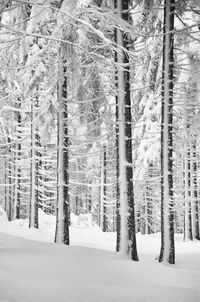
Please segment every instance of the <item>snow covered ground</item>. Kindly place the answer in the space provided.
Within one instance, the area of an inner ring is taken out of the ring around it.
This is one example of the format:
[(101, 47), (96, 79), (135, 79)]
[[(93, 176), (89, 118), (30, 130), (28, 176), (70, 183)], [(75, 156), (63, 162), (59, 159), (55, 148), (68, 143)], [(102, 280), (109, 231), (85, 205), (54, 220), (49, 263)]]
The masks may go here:
[(98, 227), (92, 224), (90, 220), (86, 221), (73, 217), (73, 225), (70, 230), (71, 238), (71, 247), (52, 244), (55, 226), (55, 217), (49, 216), (40, 211), (40, 230), (28, 229), (26, 221), (15, 221), (11, 223), (0, 221), (0, 302), (7, 302), (200, 302), (200, 242), (184, 243), (181, 236), (176, 236), (176, 265), (172, 266), (158, 263), (155, 259), (159, 253), (160, 239), (159, 234), (146, 236), (139, 235), (137, 236), (140, 261), (136, 263), (122, 258), (114, 252), (115, 246), (115, 234), (101, 232)]

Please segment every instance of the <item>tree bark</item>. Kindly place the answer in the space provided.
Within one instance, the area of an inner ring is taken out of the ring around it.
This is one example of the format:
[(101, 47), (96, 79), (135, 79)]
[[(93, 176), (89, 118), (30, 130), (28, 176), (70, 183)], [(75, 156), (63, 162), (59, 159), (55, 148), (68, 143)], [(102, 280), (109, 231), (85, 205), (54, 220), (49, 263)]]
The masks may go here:
[(108, 230), (108, 219), (107, 214), (106, 197), (107, 192), (106, 187), (107, 178), (106, 167), (106, 147), (104, 144), (103, 149), (103, 232), (107, 232)]
[(31, 111), (31, 157), (30, 178), (30, 207), (29, 224), (29, 228), (37, 228), (39, 227), (38, 216), (38, 195), (37, 191), (38, 189), (37, 176), (37, 172), (36, 143), (36, 131), (35, 118), (36, 114), (35, 113), (38, 100), (38, 94), (37, 90), (35, 94), (32, 98)]
[[(134, 207), (133, 186), (132, 156), (132, 121), (131, 110), (130, 87), (130, 80), (129, 59), (128, 54), (121, 50), (120, 47), (124, 47), (128, 51), (129, 40), (128, 36), (117, 28), (116, 33), (116, 42), (119, 48), (116, 54), (116, 60), (118, 64), (117, 82), (118, 92), (118, 114), (119, 136), (119, 176), (120, 198), (120, 212), (121, 216), (120, 225), (121, 223), (120, 232), (120, 251), (125, 255), (130, 255), (131, 259), (137, 261), (138, 259), (136, 242), (135, 221)], [(129, 16), (128, 12), (130, 4), (128, 0), (122, 0), (124, 1), (117, 0), (115, 4), (117, 9), (117, 13), (119, 17), (128, 22)]]
[(69, 245), (70, 241), (69, 234), (69, 228), (70, 214), (69, 209), (70, 205), (69, 192), (69, 176), (68, 172), (69, 166), (69, 148), (68, 125), (68, 108), (67, 99), (68, 93), (67, 64), (67, 52), (64, 45), (61, 43), (59, 50), (59, 66), (60, 72), (58, 81), (58, 101), (59, 105), (57, 123), (58, 130), (57, 141), (58, 148), (57, 157), (58, 166), (57, 179), (57, 201), (56, 218), (56, 222), (55, 243), (61, 243)]
[[(20, 131), (21, 125), (21, 113), (18, 111), (15, 112), (16, 117), (16, 121), (17, 125), (16, 130), (18, 134), (18, 140), (16, 143), (16, 148), (15, 153), (16, 151), (15, 160), (15, 192), (14, 209), (14, 213), (13, 215), (14, 219), (20, 219), (20, 210), (21, 196), (20, 192), (21, 188), (21, 168), (20, 164), (21, 156), (21, 129)], [(20, 98), (18, 98), (18, 102), (17, 109), (20, 109), (21, 107), (21, 102)]]
[(195, 239), (200, 240), (199, 223), (199, 202), (198, 197), (197, 178), (197, 161), (196, 154), (197, 150), (196, 145), (196, 140), (194, 139), (193, 138), (192, 149), (193, 160), (192, 165), (192, 171), (193, 177), (192, 175), (193, 188), (192, 192), (193, 198), (193, 202), (192, 200), (193, 206), (193, 239)]
[(161, 247), (159, 259), (160, 262), (164, 261), (174, 265), (175, 262), (174, 230), (173, 195), (173, 140), (172, 136), (173, 114), (173, 82), (174, 78), (173, 71), (174, 66), (173, 65), (174, 58), (173, 57), (173, 46), (174, 14), (174, 0), (165, 0), (164, 5), (164, 21), (163, 44), (163, 71), (162, 78), (163, 76), (162, 85), (162, 110), (161, 114), (162, 118), (161, 125)]

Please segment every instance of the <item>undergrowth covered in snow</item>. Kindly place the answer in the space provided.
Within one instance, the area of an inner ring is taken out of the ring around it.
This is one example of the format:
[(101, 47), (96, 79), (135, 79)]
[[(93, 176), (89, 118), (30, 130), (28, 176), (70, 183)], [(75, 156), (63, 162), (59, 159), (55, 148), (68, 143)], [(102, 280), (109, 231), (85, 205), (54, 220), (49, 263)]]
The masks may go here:
[(177, 261), (175, 265), (166, 265), (158, 263), (156, 259), (159, 253), (160, 241), (160, 234), (146, 235), (137, 234), (137, 238), (140, 261), (136, 262), (123, 258), (115, 252), (115, 233), (103, 233), (92, 221), (91, 216), (81, 216), (71, 215), (71, 225), (70, 229), (71, 241), (71, 246), (53, 244), (55, 227), (55, 217), (44, 213), (40, 209), (40, 230), (28, 229), (28, 220), (17, 220), (9, 223), (1, 210), (0, 213), (0, 302), (115, 302), (200, 302), (200, 243), (196, 241), (192, 242), (183, 242), (182, 235), (176, 235), (176, 247)]

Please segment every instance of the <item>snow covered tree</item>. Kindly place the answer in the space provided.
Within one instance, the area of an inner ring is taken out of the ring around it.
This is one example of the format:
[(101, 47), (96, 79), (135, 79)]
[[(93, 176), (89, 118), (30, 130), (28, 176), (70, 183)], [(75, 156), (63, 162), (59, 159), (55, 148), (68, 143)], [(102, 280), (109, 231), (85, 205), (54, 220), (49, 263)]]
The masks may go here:
[(174, 220), (173, 197), (173, 142), (172, 138), (173, 132), (173, 108), (174, 64), (173, 44), (174, 34), (174, 0), (164, 1), (164, 19), (163, 42), (163, 60), (162, 91), (161, 134), (161, 249), (159, 259), (160, 262), (165, 261), (171, 264), (175, 264), (174, 230)]
[(55, 237), (55, 243), (63, 243), (69, 245), (69, 176), (68, 172), (69, 166), (69, 157), (68, 150), (69, 146), (68, 127), (68, 111), (67, 100), (68, 94), (67, 63), (67, 47), (62, 44), (59, 50), (59, 62), (58, 95), (58, 101), (59, 105), (58, 112), (58, 154), (57, 158), (58, 172), (58, 180), (57, 187), (58, 185), (57, 196), (56, 230)]
[[(135, 223), (133, 183), (132, 148), (132, 127), (131, 123), (132, 119), (131, 114), (130, 81), (130, 74), (129, 57), (128, 53), (130, 41), (128, 35), (118, 28), (116, 31), (116, 43), (118, 47), (116, 54), (116, 62), (118, 63), (117, 82), (117, 94), (118, 116), (119, 132), (118, 136), (119, 144), (119, 192), (120, 212), (121, 216), (120, 223), (120, 250), (123, 255), (130, 255), (132, 260), (138, 261), (136, 241)], [(129, 18), (129, 11), (130, 5), (129, 1), (118, 1), (116, 2), (117, 16), (128, 22)], [(124, 50), (120, 49), (124, 47)]]
[[(77, 38), (74, 25), (69, 23), (68, 10), (72, 15), (75, 13), (76, 5), (72, 4), (68, 1), (63, 1), (61, 8), (61, 13), (56, 17), (59, 22), (58, 26), (62, 33), (61, 38), (66, 42), (61, 42), (58, 48), (58, 94), (57, 92), (58, 104), (57, 129), (57, 146), (58, 144), (57, 163), (58, 170), (57, 179), (57, 197), (56, 222), (55, 243), (63, 243), (69, 245), (70, 241), (69, 234), (70, 212), (69, 183), (69, 147), (70, 143), (69, 138), (69, 114), (68, 110), (69, 106), (69, 88), (71, 67), (70, 63), (75, 54), (73, 45)], [(67, 16), (63, 12), (67, 11)], [(64, 22), (67, 21), (67, 24)]]
[[(174, 142), (175, 164), (176, 170), (174, 171), (175, 185), (174, 190), (176, 194), (175, 196), (179, 205), (178, 217), (175, 211), (176, 216), (180, 222), (180, 230), (184, 232), (184, 240), (192, 240), (199, 237), (198, 232), (196, 233), (195, 228), (197, 231), (199, 218), (198, 217), (198, 177), (195, 171), (198, 170), (199, 161), (195, 154), (195, 149), (198, 149), (199, 117), (199, 104), (198, 100), (199, 82), (197, 78), (199, 62), (199, 50), (198, 46), (199, 32), (198, 28), (199, 16), (195, 13), (198, 8), (198, 4), (194, 1), (190, 1), (190, 6), (186, 3), (181, 4), (178, 0), (176, 3), (176, 25), (178, 32), (175, 37), (175, 58), (176, 60), (175, 65), (176, 69), (175, 74), (176, 78), (175, 93), (175, 111), (176, 113), (174, 123), (175, 129), (174, 133), (176, 133)], [(180, 197), (177, 199), (178, 194)]]

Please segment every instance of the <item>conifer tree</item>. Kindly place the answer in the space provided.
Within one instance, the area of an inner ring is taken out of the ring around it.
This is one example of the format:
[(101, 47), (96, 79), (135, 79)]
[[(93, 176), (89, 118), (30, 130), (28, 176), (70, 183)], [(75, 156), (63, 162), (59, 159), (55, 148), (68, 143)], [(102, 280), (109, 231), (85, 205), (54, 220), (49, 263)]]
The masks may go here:
[[(121, 218), (120, 222), (121, 226), (120, 231), (120, 251), (125, 255), (130, 255), (131, 259), (137, 261), (138, 259), (136, 242), (135, 221), (133, 187), (132, 146), (132, 126), (130, 87), (130, 72), (128, 51), (130, 42), (127, 34), (118, 29), (116, 32), (116, 43), (119, 48), (116, 55), (116, 60), (119, 65), (117, 74), (118, 102), (117, 101), (118, 109), (118, 119), (117, 123), (119, 124), (119, 168), (120, 206), (120, 210)], [(129, 15), (130, 1), (121, 1), (119, 0), (116, 2), (117, 14), (119, 18), (127, 22), (129, 21)], [(125, 51), (121, 51), (120, 47), (124, 47)]]
[(174, 0), (169, 1), (165, 0), (164, 5), (164, 19), (163, 42), (163, 53), (162, 98), (162, 110), (161, 115), (162, 119), (161, 124), (161, 249), (159, 259), (160, 262), (165, 261), (171, 264), (175, 263), (174, 231), (174, 219), (173, 196), (173, 142), (172, 138), (173, 124), (173, 108), (174, 64), (173, 44), (174, 26)]

